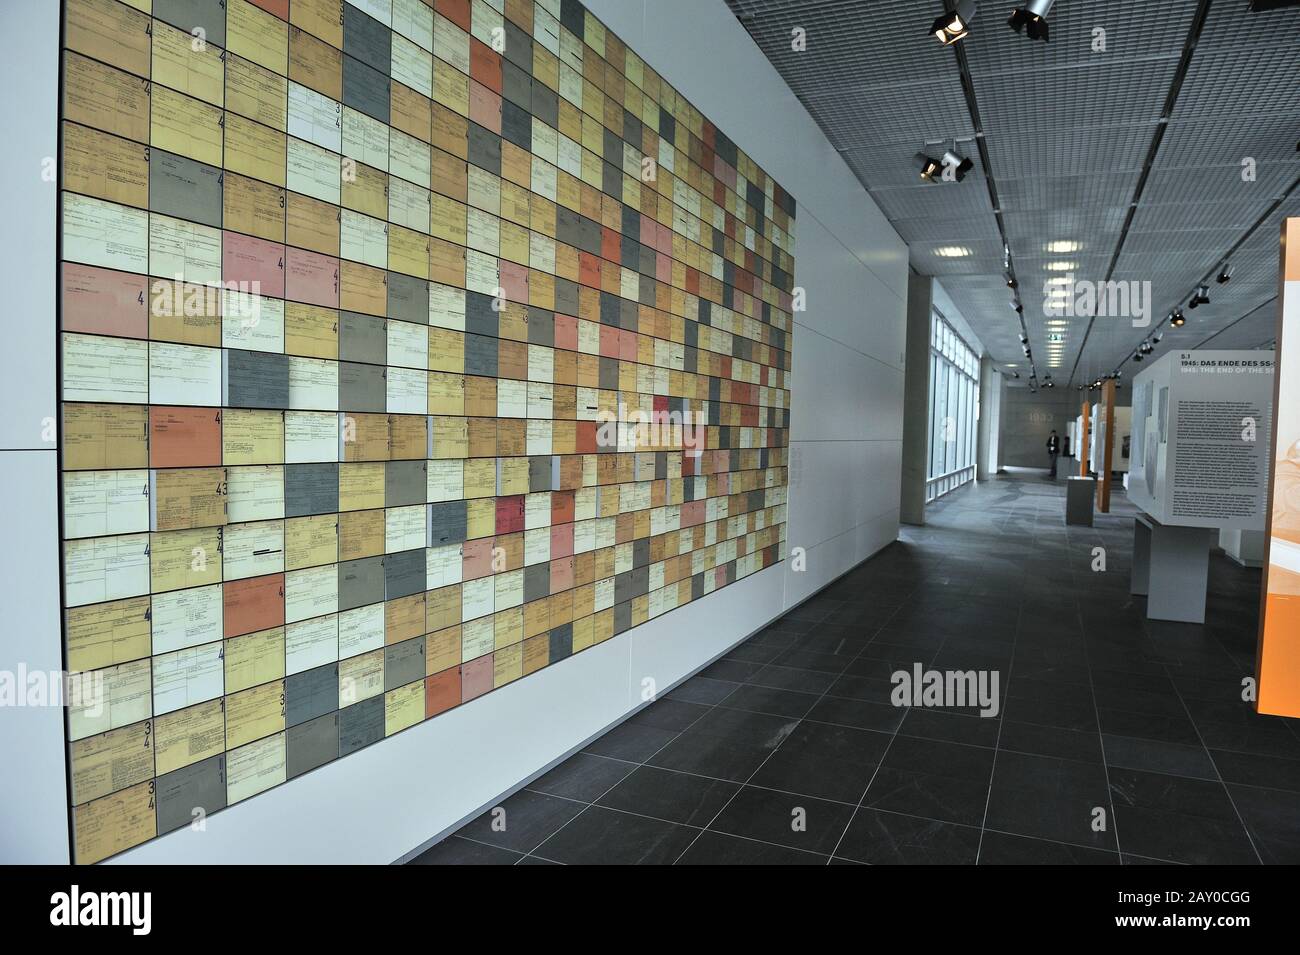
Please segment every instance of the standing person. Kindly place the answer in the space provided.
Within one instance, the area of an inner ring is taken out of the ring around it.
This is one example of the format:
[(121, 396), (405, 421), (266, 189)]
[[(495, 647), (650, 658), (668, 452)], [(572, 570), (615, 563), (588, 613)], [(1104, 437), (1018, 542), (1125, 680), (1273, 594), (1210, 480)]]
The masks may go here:
[(1047, 451), (1049, 455), (1051, 463), (1049, 477), (1053, 479), (1057, 478), (1057, 463), (1060, 450), (1060, 439), (1056, 431), (1052, 429), (1046, 443)]

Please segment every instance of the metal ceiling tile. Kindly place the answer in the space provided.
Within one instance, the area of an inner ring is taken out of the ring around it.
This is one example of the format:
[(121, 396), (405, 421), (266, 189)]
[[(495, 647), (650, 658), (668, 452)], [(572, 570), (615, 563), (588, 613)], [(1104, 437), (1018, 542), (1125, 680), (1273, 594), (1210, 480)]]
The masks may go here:
[(914, 151), (920, 150), (927, 139), (973, 138), (974, 132), (959, 81), (955, 75), (949, 80), (900, 83), (885, 87), (842, 89), (801, 97), (812, 115), (822, 125), (836, 130), (839, 138), (831, 140), (839, 149), (895, 143), (910, 145)]
[(1214, 116), (1232, 117), (1247, 114), (1281, 115), (1295, 113), (1297, 106), (1297, 77), (1300, 73), (1300, 45), (1296, 44), (1293, 27), (1291, 43), (1288, 47), (1258, 47), (1246, 44), (1198, 49), (1189, 66), (1187, 76), (1174, 109), (1173, 119), (1196, 120)]
[(1144, 195), (1144, 204), (1160, 205), (1195, 200), (1208, 203), (1238, 202), (1247, 205), (1263, 201), (1265, 205), (1279, 197), (1300, 175), (1300, 168), (1295, 164), (1261, 164), (1256, 167), (1256, 181), (1242, 181), (1240, 168), (1233, 166), (1174, 169), (1154, 169), (1149, 178)]
[(1174, 60), (1158, 60), (1144, 63), (1102, 61), (1086, 69), (1059, 69), (1035, 73), (1031, 78), (1019, 73), (1001, 73), (973, 77), (981, 115), (987, 133), (1021, 130), (1033, 134), (1056, 128), (1084, 129), (1157, 122), (1177, 65)]
[[(967, 44), (972, 73), (978, 76), (988, 73), (1027, 73), (1060, 68), (1090, 68), (1100, 61), (1113, 62), (1148, 61), (1161, 58), (1177, 60), (1196, 5), (1186, 0), (1070, 0), (1057, 4), (1048, 16), (1050, 43), (1033, 42), (1011, 30), (1005, 21), (1012, 5), (982, 4)], [(1103, 30), (1104, 51), (1093, 51), (1097, 30)]]
[(986, 214), (990, 222), (994, 222), (992, 209), (984, 183), (969, 179), (959, 184), (946, 183), (921, 185), (902, 188), (872, 189), (872, 196), (891, 222), (911, 218), (922, 218), (945, 214), (963, 218)]
[[(1030, 177), (1022, 179), (996, 179), (1003, 211), (1029, 211), (1084, 207), (1115, 206), (1128, 207), (1139, 177), (1137, 173), (1102, 174), (1053, 177)], [(1058, 237), (1045, 236), (1044, 242)]]
[(1258, 163), (1276, 163), (1296, 165), (1300, 173), (1300, 153), (1296, 149), (1300, 136), (1300, 81), (1296, 82), (1294, 109), (1287, 114), (1267, 115), (1218, 116), (1212, 119), (1175, 120), (1170, 122), (1154, 163), (1156, 168), (1182, 168), (1198, 166), (1231, 166), (1242, 170), (1244, 158), (1252, 158)]
[(1075, 175), (1108, 172), (1140, 172), (1154, 134), (1159, 127), (1154, 123), (1129, 126), (1066, 128), (1037, 131), (1022, 131), (1008, 135), (985, 133), (991, 164), (1002, 178), (1050, 175)]

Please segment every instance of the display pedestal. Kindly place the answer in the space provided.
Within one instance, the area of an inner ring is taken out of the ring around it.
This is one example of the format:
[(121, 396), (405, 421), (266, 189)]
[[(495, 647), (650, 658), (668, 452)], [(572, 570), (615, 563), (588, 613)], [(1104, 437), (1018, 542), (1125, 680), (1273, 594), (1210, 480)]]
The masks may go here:
[(1222, 530), (1219, 535), (1219, 545), (1225, 552), (1227, 556), (1242, 566), (1248, 568), (1261, 568), (1264, 562), (1265, 548), (1265, 534), (1261, 531), (1239, 530)]
[(1067, 525), (1093, 526), (1093, 504), (1095, 492), (1095, 479), (1088, 477), (1071, 476), (1067, 481), (1066, 520)]
[(1135, 525), (1131, 593), (1148, 597), (1147, 618), (1192, 623), (1204, 623), (1207, 591), (1209, 554), (1212, 536), (1211, 529), (1163, 525), (1145, 513), (1136, 516)]

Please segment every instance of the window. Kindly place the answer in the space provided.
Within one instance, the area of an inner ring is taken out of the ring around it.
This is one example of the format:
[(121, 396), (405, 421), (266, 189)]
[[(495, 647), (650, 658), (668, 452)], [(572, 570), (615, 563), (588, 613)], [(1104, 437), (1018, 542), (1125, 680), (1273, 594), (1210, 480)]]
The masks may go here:
[(975, 474), (975, 456), (977, 452), (976, 425), (978, 418), (978, 357), (951, 327), (940, 312), (934, 310), (932, 316), (929, 422), (929, 447), (926, 500), (931, 501), (973, 479)]

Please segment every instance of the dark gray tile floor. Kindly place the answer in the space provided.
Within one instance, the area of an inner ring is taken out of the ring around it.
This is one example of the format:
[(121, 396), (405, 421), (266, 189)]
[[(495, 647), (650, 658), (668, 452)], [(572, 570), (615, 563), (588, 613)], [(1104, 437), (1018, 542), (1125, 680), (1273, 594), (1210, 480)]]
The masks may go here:
[[(1128, 595), (1133, 509), (1121, 492), (1093, 529), (1064, 526), (1064, 484), (1022, 474), (958, 490), (931, 507), (926, 528), (904, 528), (901, 539), (504, 802), (506, 827), (498, 832), (487, 813), (413, 860), (424, 864), (655, 863), (827, 864), (856, 863), (1106, 864), (1300, 862), (1300, 725), (1255, 714), (1241, 698), (1243, 678), (1253, 675), (1260, 575), (1214, 553), (1206, 624), (1197, 626), (1147, 620), (1142, 599)], [(890, 703), (890, 674), (918, 662), (939, 670), (997, 670), (1003, 702), (996, 718), (931, 708), (897, 708)], [(1105, 549), (1105, 572), (1092, 570), (1098, 547)]]

